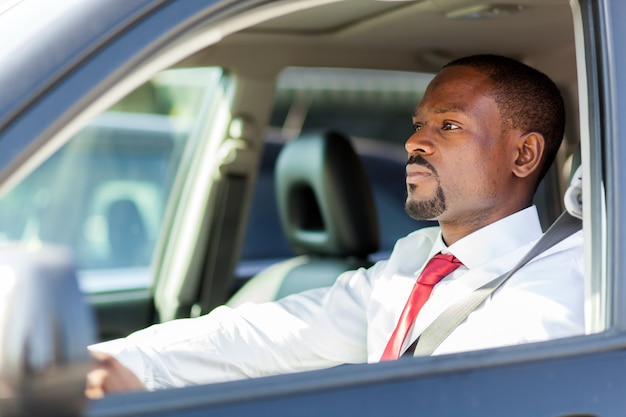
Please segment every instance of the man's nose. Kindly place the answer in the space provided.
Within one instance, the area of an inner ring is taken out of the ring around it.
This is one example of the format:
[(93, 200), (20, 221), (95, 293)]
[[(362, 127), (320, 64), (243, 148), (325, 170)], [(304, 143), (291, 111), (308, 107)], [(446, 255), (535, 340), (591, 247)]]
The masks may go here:
[(423, 128), (418, 131), (416, 131), (406, 140), (405, 145), (405, 149), (408, 154), (429, 154), (433, 152), (433, 146), (432, 142), (429, 138), (425, 128)]

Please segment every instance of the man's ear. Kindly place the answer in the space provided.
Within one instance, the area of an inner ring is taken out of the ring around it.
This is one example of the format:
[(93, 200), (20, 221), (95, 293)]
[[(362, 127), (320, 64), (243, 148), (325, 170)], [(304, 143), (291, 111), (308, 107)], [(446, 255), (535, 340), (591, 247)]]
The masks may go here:
[(545, 146), (544, 136), (536, 132), (532, 132), (520, 136), (517, 140), (517, 156), (513, 168), (513, 174), (520, 178), (525, 178), (533, 173), (538, 171), (540, 167)]

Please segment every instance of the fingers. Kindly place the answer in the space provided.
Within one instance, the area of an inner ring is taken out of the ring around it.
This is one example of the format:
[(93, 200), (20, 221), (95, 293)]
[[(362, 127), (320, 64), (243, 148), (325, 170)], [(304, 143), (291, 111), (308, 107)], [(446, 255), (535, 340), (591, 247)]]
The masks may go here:
[(86, 380), (85, 394), (87, 398), (94, 399), (102, 398), (106, 394), (123, 391), (133, 391), (145, 389), (142, 383), (132, 371), (124, 366), (118, 361), (110, 355), (98, 352), (92, 352), (95, 362), (95, 366), (88, 374)]
[(90, 399), (98, 399), (104, 397), (106, 392), (104, 387), (108, 376), (108, 371), (101, 369), (95, 369), (88, 373), (86, 381), (85, 396)]

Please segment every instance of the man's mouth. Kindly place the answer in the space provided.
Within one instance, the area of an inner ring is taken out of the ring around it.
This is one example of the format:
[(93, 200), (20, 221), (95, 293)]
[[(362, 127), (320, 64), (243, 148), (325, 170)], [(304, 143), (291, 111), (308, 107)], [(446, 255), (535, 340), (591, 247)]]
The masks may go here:
[(425, 169), (421, 169), (421, 167), (413, 166), (407, 166), (406, 174), (406, 178), (407, 182), (417, 181), (428, 178), (434, 176), (431, 172)]
[(420, 155), (411, 155), (408, 160), (406, 167), (406, 178), (407, 182), (417, 181), (431, 177), (436, 176), (436, 171), (433, 166)]
[(413, 155), (409, 156), (407, 163), (407, 168), (410, 166), (415, 166), (424, 167), (428, 169), (431, 173), (436, 175), (436, 171), (434, 167), (425, 159), (420, 155), (419, 154), (417, 155)]

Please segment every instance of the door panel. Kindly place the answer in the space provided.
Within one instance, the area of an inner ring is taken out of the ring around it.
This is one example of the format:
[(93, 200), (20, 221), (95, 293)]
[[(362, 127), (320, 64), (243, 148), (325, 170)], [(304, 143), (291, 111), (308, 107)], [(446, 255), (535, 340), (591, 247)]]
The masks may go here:
[[(346, 366), (322, 371), (163, 391), (158, 393), (143, 393), (125, 397), (111, 397), (93, 404), (87, 415), (94, 416), (126, 415), (124, 409), (131, 410), (133, 404), (142, 403), (147, 416), (240, 416), (288, 415), (293, 416), (382, 416), (412, 415), (434, 417), (539, 417), (591, 416), (614, 417), (622, 416), (626, 403), (622, 388), (626, 382), (626, 374), (622, 371), (626, 363), (626, 350), (608, 351), (505, 365), (464, 367), (462, 371), (443, 365), (449, 358), (408, 359), (371, 365)], [(469, 354), (467, 359), (479, 365), (481, 354)]]

